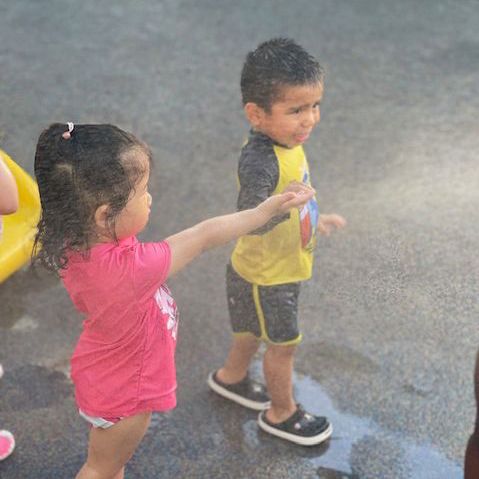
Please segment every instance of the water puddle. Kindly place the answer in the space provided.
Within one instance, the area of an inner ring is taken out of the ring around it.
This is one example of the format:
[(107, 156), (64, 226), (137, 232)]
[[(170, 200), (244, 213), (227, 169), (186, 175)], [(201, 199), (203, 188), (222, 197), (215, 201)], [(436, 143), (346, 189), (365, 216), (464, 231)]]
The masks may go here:
[(321, 413), (327, 416), (332, 422), (334, 429), (327, 451), (323, 452), (314, 448), (302, 454), (305, 459), (316, 467), (318, 478), (325, 479), (431, 479), (462, 479), (463, 472), (460, 466), (447, 458), (430, 444), (419, 444), (401, 434), (383, 429), (373, 421), (338, 411), (320, 385), (308, 376), (295, 375), (295, 387), (297, 399), (308, 409), (315, 412), (320, 403)]

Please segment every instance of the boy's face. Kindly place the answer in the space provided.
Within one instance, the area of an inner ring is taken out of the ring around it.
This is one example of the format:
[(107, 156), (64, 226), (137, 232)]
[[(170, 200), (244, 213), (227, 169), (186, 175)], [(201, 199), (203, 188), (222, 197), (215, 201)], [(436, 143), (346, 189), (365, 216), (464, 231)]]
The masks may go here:
[(263, 109), (253, 104), (256, 109), (255, 113), (251, 115), (248, 111), (248, 105), (245, 106), (247, 115), (253, 127), (270, 137), (273, 141), (290, 148), (300, 145), (307, 141), (313, 129), (320, 120), (320, 104), (323, 94), (323, 87), (321, 83), (317, 83), (295, 86), (285, 86), (281, 87), (280, 96), (273, 104), (269, 113)]

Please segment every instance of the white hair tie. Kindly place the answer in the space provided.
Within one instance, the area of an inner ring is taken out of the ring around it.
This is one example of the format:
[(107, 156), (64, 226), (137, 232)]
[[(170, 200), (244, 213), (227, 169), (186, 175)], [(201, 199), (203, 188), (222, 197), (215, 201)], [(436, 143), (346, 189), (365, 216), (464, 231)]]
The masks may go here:
[(63, 138), (67, 140), (70, 139), (71, 139), (71, 134), (74, 128), (74, 124), (73, 122), (69, 122), (67, 123), (68, 129), (68, 131), (64, 132), (62, 135)]

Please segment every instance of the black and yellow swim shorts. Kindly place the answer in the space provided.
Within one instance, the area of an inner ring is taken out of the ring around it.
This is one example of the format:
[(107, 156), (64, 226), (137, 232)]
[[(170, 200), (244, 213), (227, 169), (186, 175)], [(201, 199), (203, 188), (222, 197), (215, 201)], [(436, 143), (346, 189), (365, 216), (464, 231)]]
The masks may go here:
[(232, 266), (228, 264), (226, 274), (226, 283), (228, 306), (232, 330), (235, 335), (252, 334), (259, 339), (276, 344), (291, 345), (298, 344), (302, 337), (298, 329), (298, 302), (300, 287), (300, 283), (296, 282), (270, 286), (261, 286), (250, 283), (237, 274)]

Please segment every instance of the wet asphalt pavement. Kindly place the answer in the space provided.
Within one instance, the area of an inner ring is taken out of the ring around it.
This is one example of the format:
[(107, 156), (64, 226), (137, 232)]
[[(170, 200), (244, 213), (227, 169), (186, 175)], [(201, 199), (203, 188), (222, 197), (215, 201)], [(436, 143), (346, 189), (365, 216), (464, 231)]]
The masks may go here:
[[(31, 173), (38, 133), (52, 121), (111, 122), (130, 130), (150, 144), (156, 157), (151, 185), (154, 201), (151, 222), (142, 237), (149, 240), (160, 239), (206, 217), (234, 210), (236, 192), (235, 171), (238, 152), (247, 129), (240, 105), (239, 76), (244, 55), (262, 40), (281, 35), (293, 37), (319, 58), (328, 71), (321, 124), (306, 146), (323, 211), (339, 212), (349, 220), (347, 229), (320, 242), (314, 279), (304, 286), (301, 298), (301, 326), (305, 336), (296, 360), (296, 395), (308, 409), (330, 416), (335, 429), (329, 443), (313, 448), (296, 447), (258, 432), (254, 414), (212, 395), (206, 385), (207, 372), (220, 366), (229, 346), (229, 331), (224, 290), (224, 267), (232, 245), (206, 254), (170, 283), (182, 314), (177, 358), (179, 389), (177, 410), (155, 418), (143, 442), (127, 469), (127, 478), (460, 479), (464, 449), (474, 421), (472, 371), (479, 340), (478, 319), (479, 149), (479, 5), (476, 0), (294, 1), (145, 0), (133, 2), (0, 0), (0, 146)], [(57, 279), (41, 271), (23, 270), (0, 286), (0, 360), (7, 371), (0, 384), (0, 427), (14, 431), (18, 443), (14, 455), (0, 464), (1, 479), (73, 478), (86, 456), (87, 426), (76, 414), (68, 371), (69, 358), (82, 323)], [(260, 375), (259, 359), (254, 372)]]

